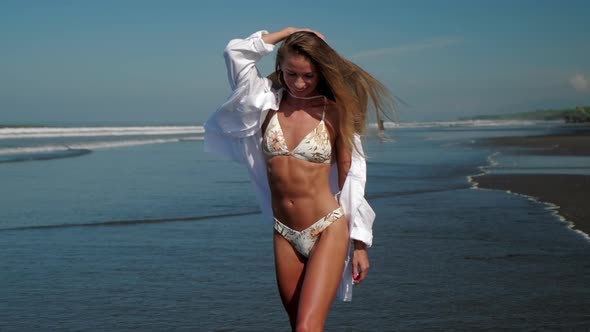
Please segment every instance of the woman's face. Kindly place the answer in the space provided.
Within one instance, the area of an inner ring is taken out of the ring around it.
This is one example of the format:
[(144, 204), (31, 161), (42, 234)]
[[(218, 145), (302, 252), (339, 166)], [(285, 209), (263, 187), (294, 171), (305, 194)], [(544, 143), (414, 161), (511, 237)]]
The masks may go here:
[(283, 74), (283, 79), (288, 89), (294, 96), (303, 97), (317, 95), (317, 91), (316, 89), (319, 83), (320, 75), (315, 65), (304, 56), (300, 55), (293, 55), (287, 54), (282, 62), (280, 66)]

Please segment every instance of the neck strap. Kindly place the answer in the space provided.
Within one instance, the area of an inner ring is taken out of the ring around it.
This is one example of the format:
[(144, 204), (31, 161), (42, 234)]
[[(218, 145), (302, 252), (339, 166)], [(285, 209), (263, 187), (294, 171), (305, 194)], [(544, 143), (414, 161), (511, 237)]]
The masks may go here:
[(287, 89), (285, 89), (290, 96), (296, 99), (305, 100), (309, 100), (321, 98), (325, 97), (323, 95), (319, 95), (308, 97), (299, 97), (294, 95)]

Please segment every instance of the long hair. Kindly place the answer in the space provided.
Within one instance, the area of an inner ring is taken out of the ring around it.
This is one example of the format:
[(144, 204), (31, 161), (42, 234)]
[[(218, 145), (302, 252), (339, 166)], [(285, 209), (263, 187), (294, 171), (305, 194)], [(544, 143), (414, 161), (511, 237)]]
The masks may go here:
[(301, 31), (292, 34), (284, 40), (277, 52), (275, 68), (275, 72), (268, 76), (274, 83), (286, 87), (280, 65), (287, 55), (302, 55), (311, 61), (316, 67), (320, 74), (320, 80), (317, 87), (318, 92), (336, 103), (339, 111), (339, 132), (348, 148), (357, 148), (354, 144), (354, 133), (363, 134), (366, 129), (368, 112), (369, 108), (375, 109), (377, 124), (382, 131), (383, 127), (383, 118), (393, 116), (394, 102), (392, 95), (385, 86), (371, 75), (357, 65), (342, 57), (323, 40), (311, 32)]

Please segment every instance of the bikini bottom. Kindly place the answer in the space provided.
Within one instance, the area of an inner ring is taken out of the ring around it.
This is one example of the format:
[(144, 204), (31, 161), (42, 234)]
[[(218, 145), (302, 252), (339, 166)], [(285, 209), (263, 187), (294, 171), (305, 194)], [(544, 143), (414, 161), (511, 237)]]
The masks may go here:
[(307, 228), (301, 231), (294, 230), (285, 225), (275, 218), (274, 229), (286, 239), (295, 249), (298, 252), (305, 257), (309, 257), (309, 253), (315, 244), (321, 232), (331, 225), (335, 221), (344, 216), (344, 212), (341, 206), (334, 210), (323, 217)]

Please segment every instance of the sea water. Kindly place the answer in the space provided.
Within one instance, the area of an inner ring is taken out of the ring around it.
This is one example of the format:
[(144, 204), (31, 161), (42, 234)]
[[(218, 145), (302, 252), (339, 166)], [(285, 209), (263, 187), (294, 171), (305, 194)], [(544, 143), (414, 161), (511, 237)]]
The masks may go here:
[[(68, 128), (60, 131), (34, 127), (18, 133), (15, 128), (0, 130), (0, 331), (126, 331), (130, 330), (219, 331), (289, 331), (288, 322), (276, 290), (272, 255), (271, 226), (262, 222), (245, 170), (235, 164), (203, 153), (202, 127), (129, 127), (121, 128)], [(582, 331), (590, 329), (590, 241), (561, 222), (543, 204), (500, 191), (473, 189), (469, 177), (495, 166), (499, 170), (539, 167), (533, 158), (518, 161), (499, 158), (492, 148), (473, 143), (485, 137), (542, 134), (562, 130), (554, 124), (516, 123), (507, 124), (435, 123), (410, 125), (388, 130), (389, 143), (370, 136), (365, 139), (368, 167), (367, 197), (377, 214), (369, 275), (363, 284), (355, 287), (352, 303), (335, 302), (325, 327), (327, 331), (444, 331), (553, 330)], [(574, 172), (587, 174), (586, 159), (577, 159)], [(551, 167), (561, 170), (568, 168), (552, 159)]]

